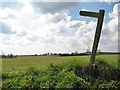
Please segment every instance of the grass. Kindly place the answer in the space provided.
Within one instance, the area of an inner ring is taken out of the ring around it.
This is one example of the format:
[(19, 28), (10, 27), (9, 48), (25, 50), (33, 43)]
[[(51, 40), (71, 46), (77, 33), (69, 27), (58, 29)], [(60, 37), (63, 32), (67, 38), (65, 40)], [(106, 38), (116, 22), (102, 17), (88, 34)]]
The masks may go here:
[(2, 86), (2, 79), (0, 79), (0, 89)]
[[(9, 73), (2, 73), (3, 82), (2, 84), (2, 88), (22, 88), (52, 88), (85, 88), (96, 89), (96, 88), (100, 89), (104, 88), (108, 89), (109, 88), (116, 89), (120, 88), (120, 79), (119, 77), (120, 73), (118, 69), (113, 69), (112, 67), (108, 67), (110, 66), (100, 58), (96, 58), (99, 59), (95, 62), (98, 67), (99, 68), (94, 69), (94, 68), (91, 69), (87, 66), (89, 65), (85, 65), (86, 63), (79, 64), (77, 63), (78, 61), (76, 60), (70, 61), (67, 63), (56, 65), (50, 64), (46, 69), (42, 71), (40, 70), (36, 67), (30, 67), (26, 70), (23, 71), (25, 72)], [(104, 72), (105, 70), (105, 74)]]
[(118, 56), (120, 55), (99, 55), (101, 56), (96, 56), (102, 58), (103, 58), (105, 62), (114, 67), (114, 68), (118, 68), (118, 58), (119, 60)]
[[(23, 71), (27, 69), (27, 68), (31, 66), (35, 66), (41, 69), (44, 69), (45, 68), (52, 63), (53, 64), (63, 64), (68, 63), (68, 64), (72, 63), (70, 64), (74, 63), (82, 65), (90, 63), (89, 62), (90, 56), (68, 56), (64, 57), (60, 56), (35, 56), (37, 57), (33, 56), (26, 56), (24, 57), (20, 57), (9, 59), (11, 58), (3, 59), (2, 60), (2, 71), (5, 72), (14, 72)], [(96, 57), (100, 57), (104, 59), (107, 63), (116, 68), (118, 67), (118, 55), (100, 55)]]
[(2, 71), (5, 72), (11, 72), (22, 71), (26, 69), (27, 69), (27, 67), (31, 66), (35, 66), (40, 68), (43, 69), (49, 65), (51, 63), (55, 64), (59, 64), (71, 61), (72, 60), (80, 60), (80, 59), (84, 60), (88, 60), (89, 56), (84, 57), (82, 56), (83, 57), (78, 56), (70, 57), (66, 57), (52, 56), (35, 56), (37, 57), (31, 56), (28, 56), (24, 57), (20, 57), (9, 59), (11, 58), (6, 59), (2, 59)]
[(1, 76), (0, 74), (0, 90), (2, 86), (2, 81)]
[(3, 82), (1, 83), (3, 88), (120, 88), (120, 71), (116, 68), (118, 68), (118, 55), (100, 55), (96, 57), (96, 63), (95, 61), (96, 68), (89, 68), (88, 64), (89, 62), (90, 56), (71, 56), (67, 57), (51, 56), (39, 56), (35, 57), (29, 56), (25, 57), (21, 57), (10, 59), (3, 59), (2, 62), (3, 71), (2, 74), (2, 80)]

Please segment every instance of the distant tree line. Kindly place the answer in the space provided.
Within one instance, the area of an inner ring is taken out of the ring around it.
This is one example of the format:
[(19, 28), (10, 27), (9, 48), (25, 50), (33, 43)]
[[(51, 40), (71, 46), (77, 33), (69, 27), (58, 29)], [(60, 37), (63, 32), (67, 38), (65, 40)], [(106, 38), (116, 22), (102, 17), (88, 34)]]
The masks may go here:
[[(78, 56), (91, 55), (91, 53), (89, 49), (87, 49), (86, 52), (82, 53), (78, 53), (78, 51), (77, 51), (70, 53), (48, 53), (50, 52), (43, 54), (38, 55), (36, 54), (31, 56)], [(98, 50), (96, 54), (99, 55), (105, 54), (104, 53), (100, 51), (102, 50)]]
[(87, 53), (76, 53), (78, 54), (73, 53), (69, 54), (70, 53), (66, 53), (64, 54), (58, 54), (58, 56), (80, 56), (87, 55), (91, 55)]
[(79, 53), (76, 51), (73, 53), (74, 52), (70, 53), (47, 53), (39, 55), (35, 54), (34, 56), (77, 56), (90, 55), (92, 53), (85, 53), (87, 52), (83, 53)]
[(5, 56), (3, 53), (2, 58), (16, 58), (18, 56), (16, 55), (10, 54), (6, 55)]

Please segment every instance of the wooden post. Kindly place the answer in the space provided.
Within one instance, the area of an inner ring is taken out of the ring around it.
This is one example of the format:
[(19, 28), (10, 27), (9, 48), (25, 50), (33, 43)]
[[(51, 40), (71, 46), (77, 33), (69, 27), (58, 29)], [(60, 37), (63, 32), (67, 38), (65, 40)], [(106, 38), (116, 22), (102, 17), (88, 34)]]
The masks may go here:
[(92, 49), (92, 52), (90, 60), (90, 65), (91, 67), (95, 60), (95, 57), (98, 45), (101, 33), (102, 26), (104, 17), (105, 10), (99, 10), (99, 13), (94, 12), (80, 11), (80, 15), (85, 16), (93, 17), (98, 18), (96, 30), (95, 34), (94, 41)]

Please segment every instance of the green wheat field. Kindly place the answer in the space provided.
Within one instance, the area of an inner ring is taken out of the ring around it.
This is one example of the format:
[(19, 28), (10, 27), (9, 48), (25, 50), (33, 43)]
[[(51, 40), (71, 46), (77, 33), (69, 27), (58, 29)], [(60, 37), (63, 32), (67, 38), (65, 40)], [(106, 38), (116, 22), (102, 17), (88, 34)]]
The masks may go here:
[[(2, 72), (14, 72), (23, 71), (27, 69), (27, 68), (31, 66), (35, 66), (41, 69), (43, 69), (52, 63), (53, 64), (62, 64), (67, 63), (72, 61), (74, 64), (74, 60), (76, 64), (77, 63), (81, 65), (84, 65), (89, 63), (90, 56), (27, 56), (21, 57), (23, 56), (15, 58), (10, 58), (2, 59)], [(103, 58), (105, 62), (106, 62), (112, 66), (114, 66), (116, 69), (118, 66), (118, 55), (98, 55), (97, 57)]]

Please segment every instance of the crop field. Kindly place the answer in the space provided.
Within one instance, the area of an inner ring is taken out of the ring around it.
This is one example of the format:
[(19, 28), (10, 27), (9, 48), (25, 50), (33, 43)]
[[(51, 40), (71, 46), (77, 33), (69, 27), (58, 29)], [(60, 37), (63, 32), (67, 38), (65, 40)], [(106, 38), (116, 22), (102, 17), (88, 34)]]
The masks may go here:
[(96, 67), (90, 68), (88, 64), (89, 62), (90, 56), (27, 56), (14, 58), (10, 59), (11, 58), (2, 59), (2, 82), (0, 82), (0, 87), (5, 88), (118, 88), (116, 89), (120, 88), (120, 72), (118, 68), (118, 56), (117, 54), (115, 55), (97, 55), (96, 57), (96, 61), (95, 63)]
[[(27, 69), (27, 68), (31, 66), (35, 66), (41, 69), (43, 69), (52, 63), (53, 64), (62, 64), (67, 63), (72, 61), (73, 63), (75, 62), (81, 65), (84, 65), (89, 63), (90, 56), (24, 56), (22, 57), (23, 56), (15, 58), (10, 58), (2, 59), (2, 72), (14, 72), (23, 71)], [(103, 58), (105, 62), (106, 62), (112, 66), (116, 68), (118, 67), (118, 55), (98, 55), (96, 58), (98, 57)]]

